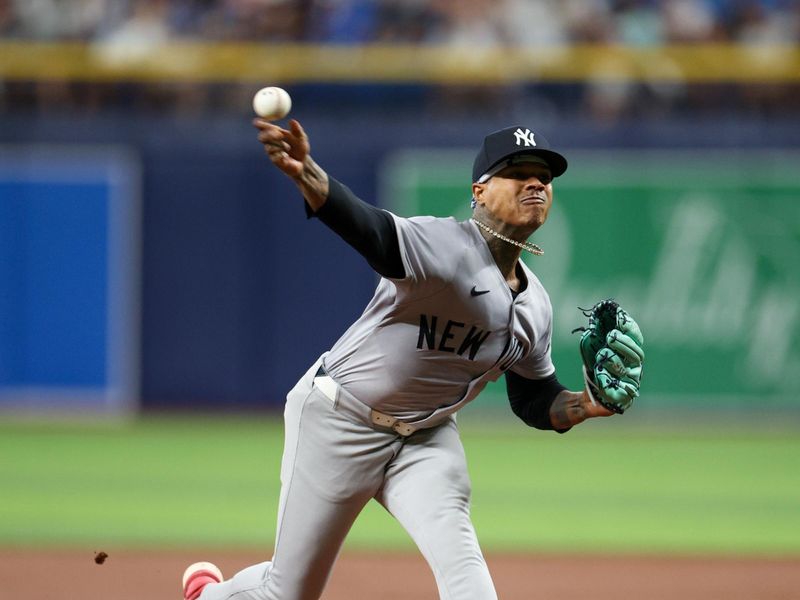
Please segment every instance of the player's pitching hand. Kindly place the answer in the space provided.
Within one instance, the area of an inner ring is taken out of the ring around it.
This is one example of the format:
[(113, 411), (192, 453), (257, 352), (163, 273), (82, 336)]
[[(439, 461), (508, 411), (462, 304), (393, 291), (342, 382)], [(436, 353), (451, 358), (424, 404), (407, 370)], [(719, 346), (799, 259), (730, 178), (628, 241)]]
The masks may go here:
[(262, 118), (254, 118), (253, 125), (259, 130), (258, 139), (264, 146), (266, 152), (273, 164), (290, 177), (298, 178), (303, 174), (306, 159), (309, 155), (310, 147), (308, 137), (299, 122), (293, 119), (289, 120), (289, 130), (285, 129)]

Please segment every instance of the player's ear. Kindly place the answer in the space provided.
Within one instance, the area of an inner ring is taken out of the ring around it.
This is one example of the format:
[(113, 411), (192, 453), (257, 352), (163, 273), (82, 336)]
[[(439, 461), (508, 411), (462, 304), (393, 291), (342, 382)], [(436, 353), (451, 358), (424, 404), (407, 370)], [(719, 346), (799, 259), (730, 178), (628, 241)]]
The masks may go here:
[(485, 188), (485, 184), (476, 183), (472, 183), (472, 197), (474, 202), (477, 203), (481, 201), (481, 197)]

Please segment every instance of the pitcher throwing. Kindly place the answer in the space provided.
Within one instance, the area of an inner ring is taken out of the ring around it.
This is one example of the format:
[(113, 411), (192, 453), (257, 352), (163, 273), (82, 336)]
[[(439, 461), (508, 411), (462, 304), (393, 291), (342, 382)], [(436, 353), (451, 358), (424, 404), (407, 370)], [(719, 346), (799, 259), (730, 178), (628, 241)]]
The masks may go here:
[[(287, 130), (260, 118), (253, 121), (271, 162), (295, 182), (305, 200), (307, 212), (330, 227), (367, 260), (381, 278), (374, 295), (361, 316), (328, 351), (316, 360), (287, 396), (277, 533), (272, 559), (246, 568), (227, 581), (212, 563), (195, 563), (183, 575), (185, 600), (316, 600), (322, 593), (346, 534), (366, 503), (374, 497), (404, 526), (430, 565), (442, 600), (492, 600), (497, 595), (470, 518), (470, 481), (454, 414), (493, 381), (504, 375), (512, 411), (531, 427), (563, 433), (584, 420), (623, 411), (638, 394), (643, 356), (640, 329), (624, 310), (603, 302), (603, 318), (592, 316), (581, 341), (586, 387), (579, 393), (560, 385), (551, 358), (552, 310), (548, 295), (533, 271), (519, 259), (523, 250), (541, 255), (542, 249), (526, 240), (546, 221), (553, 199), (553, 179), (567, 171), (567, 161), (539, 134), (524, 126), (511, 127), (486, 135), (474, 162), (472, 174), (472, 218), (464, 222), (427, 216), (403, 218), (363, 202), (313, 161), (308, 137), (299, 122), (292, 119)], [(320, 304), (338, 301), (333, 294), (319, 299)]]

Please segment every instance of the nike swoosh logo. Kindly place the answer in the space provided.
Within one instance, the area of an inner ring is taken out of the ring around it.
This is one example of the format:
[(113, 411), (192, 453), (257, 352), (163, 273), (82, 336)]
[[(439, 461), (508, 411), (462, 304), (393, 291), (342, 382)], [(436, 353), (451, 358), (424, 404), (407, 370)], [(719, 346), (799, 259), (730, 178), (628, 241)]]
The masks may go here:
[(471, 288), (470, 295), (474, 297), (482, 295), (490, 292), (490, 290), (477, 290), (475, 285)]

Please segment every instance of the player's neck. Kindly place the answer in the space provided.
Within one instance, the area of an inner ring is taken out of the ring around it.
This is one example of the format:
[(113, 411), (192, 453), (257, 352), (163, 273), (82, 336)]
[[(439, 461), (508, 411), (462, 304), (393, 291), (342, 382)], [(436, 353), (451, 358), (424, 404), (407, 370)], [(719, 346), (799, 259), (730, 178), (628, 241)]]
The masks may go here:
[(517, 267), (523, 249), (539, 254), (543, 251), (537, 246), (520, 240), (520, 236), (524, 241), (533, 231), (521, 234), (518, 230), (510, 231), (508, 227), (504, 227), (504, 223), (497, 221), (491, 214), (477, 209), (472, 218), (478, 227), (479, 232), (485, 240), (499, 270), (512, 290), (519, 291), (521, 284), (517, 272)]
[(499, 239), (517, 248), (531, 252), (532, 254), (541, 256), (544, 252), (538, 245), (528, 241), (528, 237), (536, 230), (536, 226), (530, 226), (526, 228), (510, 225), (494, 218), (490, 213), (483, 211), (478, 207), (473, 214), (471, 220), (481, 230), (481, 234), (488, 240), (487, 234)]
[(522, 250), (510, 244), (487, 233), (482, 233), (497, 266), (503, 276), (511, 289), (518, 292), (520, 288), (520, 281), (517, 275), (517, 266)]

